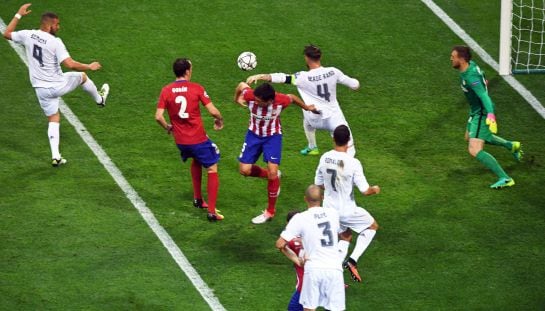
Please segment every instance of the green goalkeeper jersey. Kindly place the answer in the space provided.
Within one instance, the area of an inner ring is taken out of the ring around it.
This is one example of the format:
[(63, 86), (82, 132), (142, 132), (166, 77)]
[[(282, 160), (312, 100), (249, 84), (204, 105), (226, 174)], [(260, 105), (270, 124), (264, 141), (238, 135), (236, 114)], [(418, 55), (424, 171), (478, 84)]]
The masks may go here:
[(470, 61), (469, 66), (466, 71), (460, 73), (461, 87), (465, 95), (469, 102), (470, 108), (470, 116), (485, 115), (488, 113), (494, 113), (494, 105), (488, 94), (487, 83), (484, 74), (479, 67), (474, 61)]

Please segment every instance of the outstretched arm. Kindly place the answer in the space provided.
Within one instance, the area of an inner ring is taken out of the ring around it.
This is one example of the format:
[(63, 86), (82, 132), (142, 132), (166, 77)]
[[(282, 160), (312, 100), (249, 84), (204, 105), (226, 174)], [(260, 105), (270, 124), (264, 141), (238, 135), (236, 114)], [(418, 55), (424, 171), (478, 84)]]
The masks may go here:
[(215, 107), (213, 103), (210, 103), (205, 106), (211, 116), (214, 117), (214, 130), (220, 130), (222, 129), (224, 125), (222, 116), (219, 110)]
[(292, 102), (293, 102), (298, 106), (307, 111), (311, 111), (312, 112), (315, 114), (320, 114), (320, 113), (314, 105), (308, 105), (304, 103), (302, 99), (297, 96), (293, 94), (287, 94), (287, 96), (291, 98)]
[(84, 64), (74, 60), (70, 57), (67, 57), (62, 63), (64, 66), (70, 69), (80, 71), (86, 71), (90, 70), (95, 71), (100, 69), (102, 65), (98, 62), (93, 62), (89, 64)]
[(255, 83), (258, 81), (264, 81), (271, 82), (271, 75), (269, 74), (255, 74), (257, 75), (253, 75), (247, 78), (246, 83), (249, 84)]
[(242, 92), (245, 88), (249, 88), (249, 86), (248, 84), (244, 82), (240, 82), (236, 88), (234, 97), (234, 101), (243, 107), (247, 107), (246, 101), (244, 100)]
[(11, 32), (15, 31), (15, 30), (18, 23), (21, 17), (31, 13), (31, 10), (26, 10), (30, 7), (31, 3), (28, 3), (21, 6), (18, 11), (7, 26), (5, 31), (3, 34), (4, 38), (9, 39), (7, 40), (12, 40)]

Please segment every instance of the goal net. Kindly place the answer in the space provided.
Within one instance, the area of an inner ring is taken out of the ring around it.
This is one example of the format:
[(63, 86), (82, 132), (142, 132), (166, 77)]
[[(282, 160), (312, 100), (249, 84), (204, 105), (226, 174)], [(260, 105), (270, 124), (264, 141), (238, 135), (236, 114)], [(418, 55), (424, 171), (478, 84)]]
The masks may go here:
[(504, 75), (512, 73), (515, 74), (545, 73), (545, 0), (502, 0), (502, 5), (500, 33), (500, 74)]

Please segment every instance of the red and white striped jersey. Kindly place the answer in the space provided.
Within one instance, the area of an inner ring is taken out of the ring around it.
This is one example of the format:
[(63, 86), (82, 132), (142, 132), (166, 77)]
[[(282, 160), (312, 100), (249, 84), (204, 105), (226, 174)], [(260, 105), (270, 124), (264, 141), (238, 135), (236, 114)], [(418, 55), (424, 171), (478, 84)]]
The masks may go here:
[(276, 93), (274, 101), (272, 104), (265, 107), (261, 107), (257, 104), (252, 88), (245, 88), (242, 93), (244, 100), (247, 102), (250, 113), (249, 130), (261, 137), (267, 137), (276, 134), (282, 134), (280, 115), (283, 109), (289, 106), (292, 101), (290, 97), (284, 94)]

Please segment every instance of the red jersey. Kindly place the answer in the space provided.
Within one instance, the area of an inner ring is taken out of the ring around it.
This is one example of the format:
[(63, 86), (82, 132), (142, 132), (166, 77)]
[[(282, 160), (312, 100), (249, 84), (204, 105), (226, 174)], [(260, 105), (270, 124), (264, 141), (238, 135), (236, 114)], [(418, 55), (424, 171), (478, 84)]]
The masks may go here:
[(172, 131), (176, 144), (191, 145), (205, 142), (208, 138), (204, 129), (200, 111), (199, 102), (204, 106), (210, 103), (211, 101), (203, 87), (199, 84), (183, 80), (178, 80), (169, 84), (163, 88), (158, 101), (157, 108), (166, 109), (169, 115), (170, 121), (173, 127)]
[[(300, 238), (295, 238), (288, 242), (288, 246), (295, 254), (299, 256), (299, 254), (302, 249), (302, 242)], [(301, 292), (304, 273), (304, 268), (294, 264), (295, 271), (296, 271), (297, 280), (296, 291)]]
[(290, 97), (284, 94), (278, 93), (275, 94), (275, 98), (273, 104), (265, 107), (260, 107), (255, 100), (254, 94), (252, 88), (245, 88), (242, 93), (244, 100), (248, 103), (248, 107), (250, 111), (251, 115), (250, 114), (249, 130), (261, 137), (271, 136), (275, 134), (282, 134), (280, 118), (279, 117), (282, 110), (288, 106), (292, 101)]

